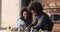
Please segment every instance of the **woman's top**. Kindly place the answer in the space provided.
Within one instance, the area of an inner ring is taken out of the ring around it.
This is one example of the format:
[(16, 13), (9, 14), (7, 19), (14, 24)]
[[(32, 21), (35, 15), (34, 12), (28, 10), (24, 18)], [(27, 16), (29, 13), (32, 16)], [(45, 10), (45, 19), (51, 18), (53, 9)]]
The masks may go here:
[(33, 19), (34, 21), (33, 20), (32, 26), (37, 26), (38, 27), (37, 30), (38, 28), (43, 30), (47, 30), (51, 31), (53, 26), (53, 23), (47, 14), (43, 13), (37, 16)]

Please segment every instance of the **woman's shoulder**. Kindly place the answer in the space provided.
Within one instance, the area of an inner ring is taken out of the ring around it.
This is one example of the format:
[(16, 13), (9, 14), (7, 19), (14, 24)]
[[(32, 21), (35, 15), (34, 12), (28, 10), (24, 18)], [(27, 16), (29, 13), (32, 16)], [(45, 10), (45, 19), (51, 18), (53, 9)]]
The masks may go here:
[(44, 13), (43, 14), (43, 15), (49, 17), (48, 14)]
[(41, 13), (43, 14), (39, 15), (38, 19), (44, 20), (42, 19), (48, 19), (50, 17), (45, 13)]

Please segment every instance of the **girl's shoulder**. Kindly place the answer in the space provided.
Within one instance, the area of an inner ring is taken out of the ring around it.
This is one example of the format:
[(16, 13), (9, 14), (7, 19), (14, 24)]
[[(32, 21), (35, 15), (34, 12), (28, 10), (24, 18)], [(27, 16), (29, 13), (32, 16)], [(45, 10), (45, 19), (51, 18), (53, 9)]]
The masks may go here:
[(23, 18), (24, 17), (19, 16), (17, 20), (18, 21), (24, 21)]

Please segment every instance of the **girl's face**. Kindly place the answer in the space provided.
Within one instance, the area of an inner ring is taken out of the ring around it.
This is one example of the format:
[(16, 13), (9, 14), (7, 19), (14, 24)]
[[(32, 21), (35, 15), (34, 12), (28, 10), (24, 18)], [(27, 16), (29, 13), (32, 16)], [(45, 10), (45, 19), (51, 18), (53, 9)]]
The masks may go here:
[(26, 19), (28, 19), (29, 15), (30, 14), (26, 11), (23, 12), (23, 17)]

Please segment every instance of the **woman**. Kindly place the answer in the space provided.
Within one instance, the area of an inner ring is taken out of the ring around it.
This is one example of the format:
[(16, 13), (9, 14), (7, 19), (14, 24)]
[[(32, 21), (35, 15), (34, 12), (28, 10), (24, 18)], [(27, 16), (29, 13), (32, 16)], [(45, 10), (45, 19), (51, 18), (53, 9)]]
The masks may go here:
[(25, 28), (31, 24), (31, 14), (28, 10), (27, 8), (23, 8), (21, 11), (20, 16), (18, 20), (18, 28), (24, 27)]
[(41, 3), (34, 1), (32, 1), (29, 5), (28, 7), (32, 13), (33, 19), (33, 21), (31, 25), (26, 28), (33, 27), (35, 29), (39, 30), (40, 29), (50, 31), (52, 31), (53, 26), (53, 22), (51, 20), (48, 15), (43, 12), (43, 8), (41, 4)]

